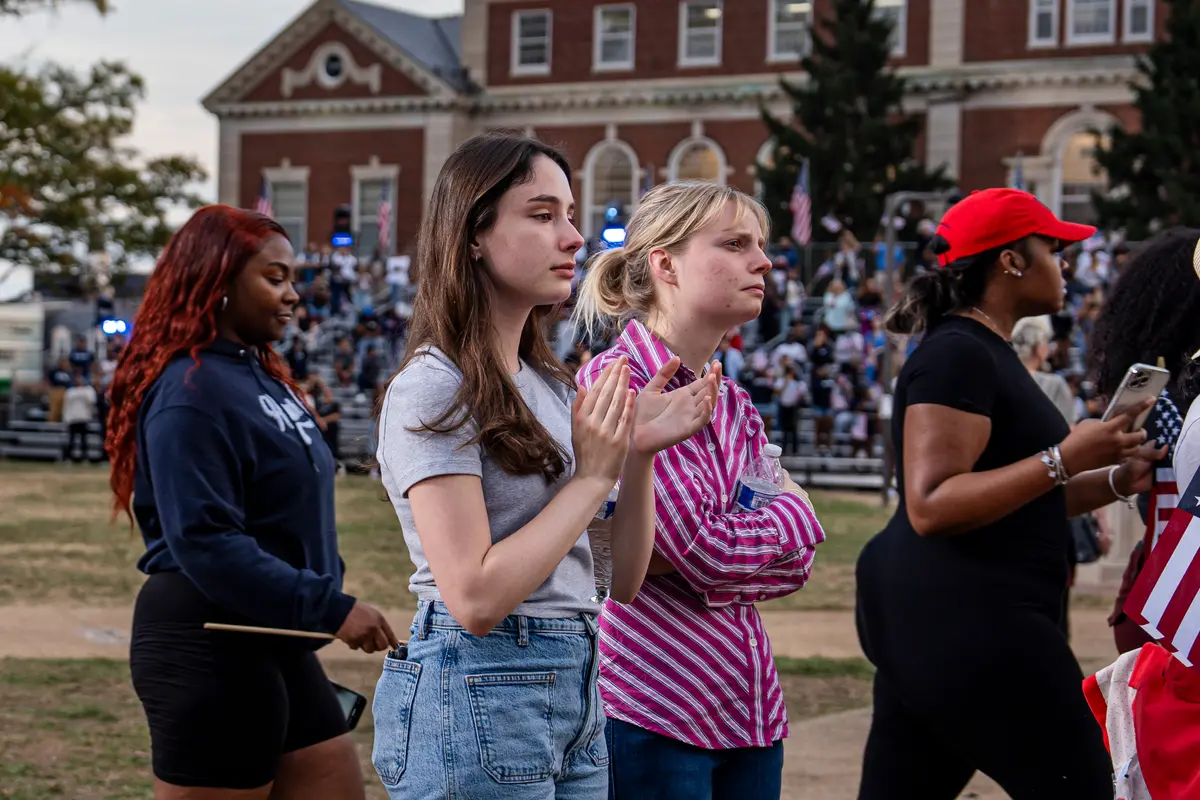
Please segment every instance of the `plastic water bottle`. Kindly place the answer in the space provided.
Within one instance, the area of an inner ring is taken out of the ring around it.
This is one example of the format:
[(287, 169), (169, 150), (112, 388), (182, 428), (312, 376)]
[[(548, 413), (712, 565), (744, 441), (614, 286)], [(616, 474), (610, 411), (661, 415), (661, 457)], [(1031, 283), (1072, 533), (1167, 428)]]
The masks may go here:
[(780, 461), (782, 450), (778, 445), (767, 444), (758, 458), (752, 462), (739, 480), (736, 488), (735, 499), (739, 511), (745, 512), (758, 510), (766, 506), (776, 497), (782, 494), (784, 488), (783, 471)]
[[(611, 545), (611, 529), (606, 526), (603, 530), (593, 529), (589, 531), (589, 543), (593, 558), (595, 581), (597, 593), (592, 599), (597, 603), (603, 603), (608, 595), (611, 584), (612, 570)], [(613, 488), (595, 515), (595, 520), (612, 521), (619, 492), (619, 481)]]

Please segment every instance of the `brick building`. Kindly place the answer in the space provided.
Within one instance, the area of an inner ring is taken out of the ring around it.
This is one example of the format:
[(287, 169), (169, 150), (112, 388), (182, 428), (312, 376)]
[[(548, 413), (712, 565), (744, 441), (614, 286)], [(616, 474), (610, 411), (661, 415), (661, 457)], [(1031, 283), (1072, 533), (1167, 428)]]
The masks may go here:
[[(430, 19), (355, 0), (317, 0), (203, 100), (219, 121), (219, 201), (251, 208), (264, 182), (271, 187), (275, 213), (299, 242), (327, 240), (336, 204), (350, 203), (361, 248), (370, 250), (378, 237), (375, 213), (385, 186), (393, 199), (393, 240), (402, 250), (412, 239), (441, 163), (458, 143), (476, 131), (517, 126), (564, 147), (577, 170), (575, 190), (584, 234), (596, 234), (608, 203), (635, 203), (641, 187), (681, 176), (724, 181), (753, 192), (755, 160), (771, 152), (759, 115), (760, 104), (787, 112), (777, 81), (782, 73), (798, 78), (798, 57), (810, 44), (810, 23), (832, 0), (468, 0), (460, 17)], [(910, 79), (909, 109), (926, 123), (917, 155), (930, 164), (946, 164), (965, 190), (1006, 183), (1019, 162), (1026, 187), (1067, 218), (1085, 220), (1091, 213), (1088, 191), (1099, 179), (1091, 171), (1089, 128), (1137, 124), (1127, 83), (1134, 73), (1134, 57), (1163, 32), (1167, 5), (1159, 0), (876, 0), (878, 12), (895, 18), (894, 62)]]

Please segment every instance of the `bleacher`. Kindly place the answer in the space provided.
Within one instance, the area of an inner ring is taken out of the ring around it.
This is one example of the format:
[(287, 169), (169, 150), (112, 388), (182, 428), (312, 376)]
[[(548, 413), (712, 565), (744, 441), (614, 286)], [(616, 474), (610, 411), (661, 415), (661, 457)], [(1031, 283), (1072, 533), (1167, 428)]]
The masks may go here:
[[(68, 439), (67, 424), (33, 420), (13, 420), (6, 429), (0, 430), (0, 458), (42, 461), (64, 461), (64, 452)], [(89, 427), (88, 448), (87, 459), (98, 460), (102, 455), (102, 445), (99, 424), (93, 422)]]

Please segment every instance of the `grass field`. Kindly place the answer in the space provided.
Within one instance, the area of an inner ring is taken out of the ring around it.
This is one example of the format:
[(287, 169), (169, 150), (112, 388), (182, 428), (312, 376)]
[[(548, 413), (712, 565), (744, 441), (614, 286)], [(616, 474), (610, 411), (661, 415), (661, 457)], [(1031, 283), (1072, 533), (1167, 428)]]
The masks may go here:
[[(149, 797), (149, 743), (142, 712), (130, 686), (127, 663), (113, 660), (28, 660), (0, 659), (0, 797), (4, 800), (114, 800)], [(110, 523), (107, 471), (96, 467), (0, 464), (0, 603), (124, 606), (131, 604), (143, 577), (132, 566), (142, 551), (141, 540), (123, 519)], [(406, 584), (412, 568), (393, 512), (376, 482), (350, 476), (338, 484), (338, 513), (341, 550), (347, 564), (347, 590), (381, 607), (400, 608), (413, 606)], [(853, 564), (861, 545), (887, 521), (871, 494), (861, 503), (845, 496), (814, 494), (813, 499), (830, 538), (820, 549), (813, 579), (801, 593), (767, 605), (779, 609), (847, 609), (853, 606)], [(868, 704), (871, 667), (860, 659), (832, 659), (778, 659), (791, 719), (799, 720)], [(338, 660), (327, 663), (331, 678), (370, 697), (379, 671), (377, 663)], [(356, 732), (369, 798), (386, 798), (369, 764), (373, 720), (368, 710)]]
[[(143, 577), (132, 567), (142, 551), (142, 542), (123, 517), (111, 523), (106, 470), (97, 467), (0, 464), (0, 605), (19, 599), (28, 603), (122, 604), (132, 602)], [(347, 565), (346, 590), (380, 607), (409, 608), (414, 603), (406, 588), (411, 566), (396, 517), (379, 484), (362, 477), (347, 477), (339, 480), (337, 513), (341, 551)], [(878, 507), (875, 495), (863, 495), (863, 501), (815, 492), (812, 497), (829, 539), (819, 548), (813, 577), (805, 590), (763, 607), (794, 609), (852, 609), (854, 561), (866, 540), (883, 527), (891, 513)]]

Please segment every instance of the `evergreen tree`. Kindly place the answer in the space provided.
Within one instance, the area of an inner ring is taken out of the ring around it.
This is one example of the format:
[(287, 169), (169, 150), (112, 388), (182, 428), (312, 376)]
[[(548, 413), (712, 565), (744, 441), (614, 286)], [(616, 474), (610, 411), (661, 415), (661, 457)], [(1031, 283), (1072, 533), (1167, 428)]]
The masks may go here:
[(874, 0), (834, 0), (832, 14), (817, 21), (812, 34), (812, 54), (800, 61), (807, 78), (793, 83), (781, 78), (781, 85), (793, 105), (792, 121), (780, 120), (764, 109), (761, 116), (776, 141), (773, 165), (758, 165), (758, 174), (776, 236), (789, 232), (792, 222), (789, 200), (803, 161), (808, 159), (815, 239), (835, 237), (818, 222), (824, 215), (832, 215), (864, 242), (872, 239), (879, 227), (886, 197), (897, 190), (934, 191), (953, 187), (942, 166), (929, 172), (913, 156), (923, 121), (901, 110), (906, 88), (904, 79), (888, 66), (893, 32), (892, 20), (874, 14)]
[(1200, 225), (1200, 4), (1192, 0), (1170, 0), (1166, 39), (1155, 44), (1138, 62), (1137, 75), (1131, 84), (1135, 97), (1134, 104), (1141, 116), (1140, 132), (1130, 133), (1118, 127), (1106, 132), (1111, 142), (1105, 147), (1098, 130), (1095, 161), (1108, 175), (1110, 191), (1093, 194), (1101, 227), (1112, 230), (1124, 230), (1129, 239), (1136, 241), (1147, 237), (1160, 227), (1178, 224)]

